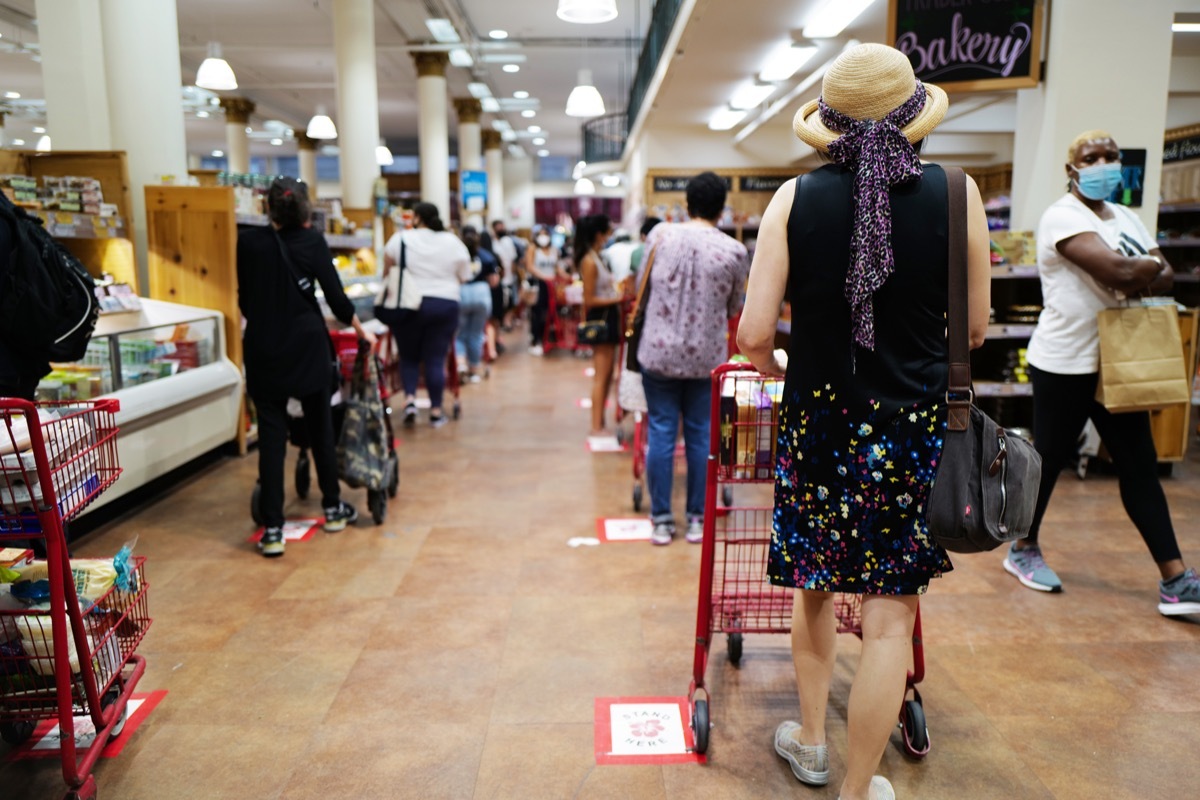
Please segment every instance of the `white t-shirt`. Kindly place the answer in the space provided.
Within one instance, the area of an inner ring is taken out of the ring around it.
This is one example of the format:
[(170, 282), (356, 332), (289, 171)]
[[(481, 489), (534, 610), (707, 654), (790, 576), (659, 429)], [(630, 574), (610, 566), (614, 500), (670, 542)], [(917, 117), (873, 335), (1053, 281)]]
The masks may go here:
[(1057, 251), (1057, 244), (1075, 235), (1088, 232), (1098, 233), (1108, 246), (1128, 256), (1137, 257), (1158, 246), (1139, 218), (1127, 208), (1110, 203), (1104, 204), (1113, 214), (1113, 219), (1103, 220), (1072, 194), (1067, 194), (1049, 207), (1041, 218), (1037, 233), (1038, 265), (1043, 297), (1043, 310), (1028, 347), (1027, 360), (1036, 368), (1052, 373), (1068, 375), (1096, 373), (1099, 368), (1099, 343), (1097, 317), (1099, 311), (1120, 304), (1120, 299), (1114, 291), (1102, 285), (1081, 268)]
[[(405, 244), (405, 283), (412, 281), (422, 297), (431, 297), (459, 301), (461, 292), (461, 284), (471, 277), (471, 261), (467, 248), (454, 234), (447, 231), (435, 232), (427, 228), (417, 228), (395, 233), (385, 246), (385, 253), (396, 265), (400, 264), (401, 236)], [(388, 276), (388, 283), (398, 283), (398, 269), (392, 269)]]
[(613, 243), (604, 252), (615, 281), (620, 282), (626, 278), (631, 272), (631, 261), (633, 252), (640, 244), (630, 241)]
[(515, 279), (513, 266), (518, 256), (518, 250), (510, 235), (500, 238), (493, 241), (493, 252), (496, 256), (502, 268), (501, 282), (506, 285), (512, 285)]

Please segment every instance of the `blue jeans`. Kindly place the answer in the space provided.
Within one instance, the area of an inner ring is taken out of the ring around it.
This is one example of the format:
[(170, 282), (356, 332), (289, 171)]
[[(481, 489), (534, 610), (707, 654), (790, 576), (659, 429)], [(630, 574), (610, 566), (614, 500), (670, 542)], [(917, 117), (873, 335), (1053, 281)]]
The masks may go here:
[(701, 518), (704, 512), (707, 460), (710, 443), (711, 378), (674, 379), (644, 369), (642, 374), (648, 409), (648, 449), (646, 471), (651, 501), (651, 521), (674, 523), (671, 504), (675, 449), (680, 418), (682, 414), (687, 467), (687, 489), (686, 512), (688, 519)]
[(492, 312), (492, 298), (491, 289), (486, 282), (478, 281), (463, 285), (461, 292), (461, 302), (459, 308), (459, 326), (457, 336), (456, 354), (461, 358), (465, 357), (472, 370), (480, 365), (482, 358), (485, 325)]

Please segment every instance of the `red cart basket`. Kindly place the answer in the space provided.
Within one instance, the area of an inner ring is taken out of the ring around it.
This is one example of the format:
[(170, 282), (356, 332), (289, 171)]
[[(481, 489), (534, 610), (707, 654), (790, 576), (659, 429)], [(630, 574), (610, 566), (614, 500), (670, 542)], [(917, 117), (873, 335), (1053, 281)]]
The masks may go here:
[[(58, 720), (63, 774), (68, 790), (66, 800), (84, 800), (97, 796), (92, 770), (104, 746), (123, 729), (129, 700), (147, 664), (136, 651), (150, 624), (143, 558), (132, 558), (129, 571), (99, 597), (81, 601), (67, 552), (63, 523), (79, 514), (119, 477), (115, 416), (120, 404), (114, 399), (64, 403), (38, 403), (0, 398), (0, 546), (37, 540), (45, 542), (48, 602), (18, 611), (0, 609), (0, 737), (16, 746), (31, 736), (39, 720)], [(75, 745), (75, 715), (90, 717), (97, 733), (94, 742), (82, 751)]]
[[(729, 660), (736, 667), (741, 662), (744, 633), (790, 633), (794, 590), (769, 584), (765, 574), (772, 533), (773, 506), (760, 496), (760, 505), (735, 504), (728, 491), (735, 484), (773, 484), (778, 405), (771, 398), (781, 398), (783, 379), (758, 373), (749, 364), (729, 363), (715, 369), (712, 378), (711, 424), (693, 677), (688, 693), (695, 750), (702, 753), (707, 750), (710, 719), (710, 694), (704, 679), (714, 632), (725, 633)], [(920, 694), (915, 687), (925, 676), (919, 607), (913, 634), (913, 667), (906, 682), (913, 695), (898, 710), (905, 751), (916, 758), (929, 752), (929, 741)], [(834, 599), (839, 633), (861, 634), (861, 595), (840, 594)]]

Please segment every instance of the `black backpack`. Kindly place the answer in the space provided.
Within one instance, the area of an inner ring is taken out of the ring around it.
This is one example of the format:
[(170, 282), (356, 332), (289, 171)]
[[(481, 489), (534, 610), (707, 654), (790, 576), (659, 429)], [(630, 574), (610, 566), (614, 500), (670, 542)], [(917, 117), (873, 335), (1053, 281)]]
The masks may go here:
[(83, 359), (100, 314), (94, 280), (80, 261), (50, 235), (39, 219), (28, 214), (0, 194), (0, 224), (7, 224), (14, 236), (12, 254), (0, 254), (0, 333), (14, 354), (29, 362), (70, 362)]

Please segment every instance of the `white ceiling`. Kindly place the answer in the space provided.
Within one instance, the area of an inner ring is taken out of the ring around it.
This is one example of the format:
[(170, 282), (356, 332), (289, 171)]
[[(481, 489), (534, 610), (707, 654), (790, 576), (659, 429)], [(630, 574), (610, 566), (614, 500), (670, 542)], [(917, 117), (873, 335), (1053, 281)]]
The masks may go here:
[[(612, 23), (576, 26), (556, 19), (555, 0), (374, 0), (381, 132), (397, 152), (415, 154), (417, 122), (416, 77), (410, 53), (433, 42), (424, 20), (433, 15), (450, 18), (476, 57), (475, 69), (448, 67), (449, 96), (465, 98), (467, 82), (483, 79), (502, 100), (523, 89), (538, 101), (537, 116), (527, 120), (514, 110), (502, 114), (518, 132), (539, 124), (551, 154), (576, 160), (580, 154), (580, 121), (562, 113), (579, 68), (589, 67), (610, 111), (623, 110), (653, 0), (617, 0), (619, 15)], [(266, 120), (278, 120), (299, 130), (320, 103), (337, 116), (332, 24), (332, 0), (177, 0), (183, 80), (190, 83), (211, 39), (220, 41), (241, 85), (237, 93), (259, 104), (251, 125), (259, 131)], [(701, 0), (655, 104), (653, 123), (704, 126), (713, 111), (724, 104), (740, 83), (756, 74), (769, 47), (797, 32), (820, 0)], [(32, 126), (45, 123), (32, 110), (19, 108), (22, 101), (42, 98), (41, 67), (22, 47), (36, 47), (36, 29), (24, 31), (20, 25), (36, 16), (36, 0), (0, 0), (0, 91), (18, 91), (22, 96), (7, 123), (6, 140), (21, 137), (33, 144)], [(953, 124), (969, 131), (1012, 133), (1012, 93), (989, 98), (973, 98)], [(224, 148), (224, 123), (218, 112), (205, 119), (187, 115), (188, 150), (199, 153)], [(865, 41), (881, 41), (884, 35), (887, 1), (879, 0), (843, 34)], [(1200, 55), (1200, 36), (1176, 35), (1175, 55)], [(273, 148), (265, 139), (252, 142), (253, 154), (295, 153), (292, 142)], [(524, 57), (517, 74), (503, 73), (499, 59), (508, 53)], [(787, 127), (794, 107), (777, 114), (763, 129)], [(498, 27), (511, 34), (505, 42), (490, 41), (488, 32)], [(832, 57), (836, 46), (827, 43), (812, 63)], [(537, 150), (526, 133), (521, 142), (529, 154)], [(451, 132), (457, 123), (450, 111)]]

